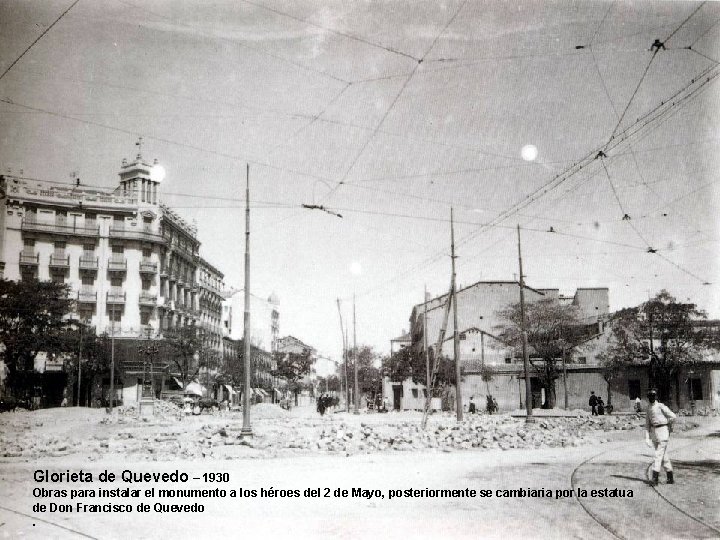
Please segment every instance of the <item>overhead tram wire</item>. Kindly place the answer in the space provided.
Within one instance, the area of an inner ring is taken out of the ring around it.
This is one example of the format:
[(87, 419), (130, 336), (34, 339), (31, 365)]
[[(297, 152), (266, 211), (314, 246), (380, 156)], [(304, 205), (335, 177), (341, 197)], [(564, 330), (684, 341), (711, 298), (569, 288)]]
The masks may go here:
[(48, 26), (15, 60), (0, 74), (0, 80), (2, 80), (12, 69), (34, 46), (67, 14), (71, 11), (80, 0), (75, 0), (70, 6), (57, 17), (55, 21)]
[(296, 21), (341, 37), (362, 43), (371, 47), (381, 49), (386, 51), (412, 60), (416, 62), (420, 59), (398, 50), (391, 47), (376, 43), (351, 33), (343, 32), (314, 23), (305, 19), (298, 17), (286, 12), (269, 7), (265, 5), (247, 0), (241, 0), (242, 2), (270, 12)]
[(400, 89), (389, 106), (386, 110), (373, 131), (362, 146), (346, 170), (342, 177), (330, 191), (325, 196), (324, 200), (329, 199), (344, 183), (358, 161), (364, 154), (367, 148), (377, 135), (378, 131), (382, 126), (390, 113), (394, 108), (401, 95), (404, 93), (405, 89), (414, 76), (417, 70), (427, 55), (434, 47), (437, 41), (445, 32), (465, 6), (468, 0), (464, 0), (455, 13), (448, 21), (441, 31), (435, 37), (433, 41), (420, 59), (418, 59), (413, 69), (403, 83)]
[(150, 135), (133, 130), (126, 129), (99, 122), (82, 119), (38, 107), (35, 107), (6, 98), (0, 98), (0, 102), (30, 110), (44, 113), (48, 115), (69, 120), (83, 124), (93, 126), (128, 135), (137, 136), (141, 135), (146, 139), (197, 151), (203, 153), (214, 155), (232, 160), (250, 164), (317, 180), (328, 181), (332, 182), (334, 180), (314, 174), (294, 169), (273, 165), (269, 163), (250, 159), (249, 158), (209, 149), (203, 147), (166, 138)]
[(248, 49), (258, 53), (288, 64), (302, 70), (320, 75), (340, 83), (348, 83), (349, 81), (342, 79), (324, 71), (315, 69), (303, 64), (289, 59), (277, 54), (274, 54), (260, 47), (249, 46), (247, 42), (235, 40), (209, 33), (201, 27), (191, 25), (161, 14), (155, 12), (144, 7), (125, 0), (115, 0), (116, 2), (150, 14), (156, 17), (170, 22), (174, 24), (197, 32), (206, 37)]

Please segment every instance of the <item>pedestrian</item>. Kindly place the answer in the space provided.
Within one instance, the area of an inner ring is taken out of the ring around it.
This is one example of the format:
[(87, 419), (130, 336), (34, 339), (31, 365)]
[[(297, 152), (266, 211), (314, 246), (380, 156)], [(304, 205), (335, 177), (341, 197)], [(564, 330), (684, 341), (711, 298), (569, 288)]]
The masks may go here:
[(646, 432), (645, 441), (647, 446), (654, 449), (654, 460), (652, 468), (652, 485), (658, 485), (661, 465), (665, 468), (668, 484), (674, 484), (673, 469), (669, 458), (666, 453), (669, 440), (669, 435), (676, 416), (669, 408), (657, 400), (657, 390), (651, 389), (648, 393), (649, 406), (646, 415)]
[(493, 405), (493, 411), (496, 412), (500, 409), (499, 408), (497, 401), (494, 397), (495, 396), (491, 396)]
[(597, 398), (595, 395), (594, 391), (591, 391), (591, 394), (588, 403), (591, 408), (591, 414), (593, 415), (597, 415)]
[(635, 399), (635, 412), (640, 413), (642, 409), (641, 408), (641, 401), (639, 396), (638, 395)]
[(496, 402), (495, 401), (492, 395), (489, 394), (486, 399), (486, 409), (488, 413), (492, 415), (495, 411)]
[(597, 400), (596, 401), (596, 405), (597, 415), (604, 415), (605, 413), (605, 405), (603, 400), (601, 396), (598, 396)]
[(471, 414), (475, 414), (476, 412), (476, 405), (474, 401), (474, 396), (471, 396), (470, 399), (469, 403), (469, 407), (468, 412)]
[(320, 413), (321, 417), (325, 415), (324, 414), (326, 410), (327, 405), (327, 401), (324, 395), (322, 395), (318, 398), (317, 403), (317, 411)]

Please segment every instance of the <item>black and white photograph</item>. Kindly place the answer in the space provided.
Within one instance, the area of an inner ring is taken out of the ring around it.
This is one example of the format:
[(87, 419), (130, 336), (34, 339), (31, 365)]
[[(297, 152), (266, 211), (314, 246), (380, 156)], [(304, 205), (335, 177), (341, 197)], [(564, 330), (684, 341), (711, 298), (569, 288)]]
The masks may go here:
[(263, 538), (296, 540), (525, 539), (720, 539), (720, 1), (638, 0), (0, 0), (0, 540), (78, 540)]

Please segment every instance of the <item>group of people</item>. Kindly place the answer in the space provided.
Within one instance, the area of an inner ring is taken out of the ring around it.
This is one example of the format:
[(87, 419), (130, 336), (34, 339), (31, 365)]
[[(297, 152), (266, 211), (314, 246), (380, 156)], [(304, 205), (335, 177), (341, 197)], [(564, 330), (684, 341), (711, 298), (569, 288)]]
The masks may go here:
[[(498, 404), (496, 400), (492, 395), (488, 394), (486, 401), (486, 410), (488, 414), (492, 414), (498, 411)], [(469, 401), (468, 412), (471, 414), (475, 414), (477, 411), (477, 407), (474, 400), (474, 396), (471, 396)]]
[(604, 415), (606, 407), (603, 400), (601, 396), (596, 396), (593, 390), (591, 393), (588, 404), (591, 408), (591, 415)]
[(326, 394), (321, 394), (317, 399), (317, 412), (322, 416), (325, 414), (326, 410), (332, 407), (337, 407), (339, 404), (339, 399), (337, 396), (333, 396)]

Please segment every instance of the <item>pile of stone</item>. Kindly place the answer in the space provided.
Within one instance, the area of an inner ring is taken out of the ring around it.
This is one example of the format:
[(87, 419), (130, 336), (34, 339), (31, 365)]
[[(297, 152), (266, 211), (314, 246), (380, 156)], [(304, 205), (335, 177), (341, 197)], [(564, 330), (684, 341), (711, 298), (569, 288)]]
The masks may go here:
[[(156, 400), (153, 402), (154, 414), (155, 416), (166, 417), (176, 417), (180, 414), (181, 410), (177, 405), (169, 401), (161, 400)], [(118, 415), (129, 417), (135, 417), (139, 415), (139, 403), (132, 403), (125, 405), (116, 408)]]

